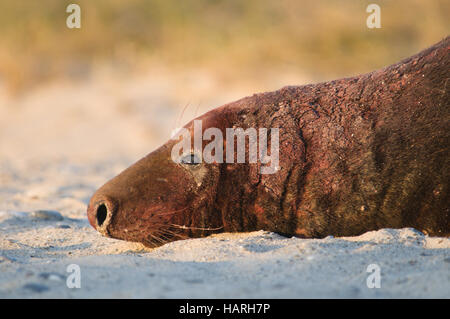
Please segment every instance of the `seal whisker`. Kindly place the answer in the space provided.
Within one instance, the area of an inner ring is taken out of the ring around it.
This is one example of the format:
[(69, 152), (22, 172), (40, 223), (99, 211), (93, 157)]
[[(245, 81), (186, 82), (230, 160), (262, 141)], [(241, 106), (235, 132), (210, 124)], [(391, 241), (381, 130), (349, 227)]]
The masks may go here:
[(157, 235), (162, 237), (160, 238), (166, 239), (170, 239), (166, 237), (169, 236), (177, 235), (174, 233), (170, 233), (167, 229), (161, 228), (153, 231), (157, 234), (159, 234)]
[(167, 236), (159, 230), (155, 230), (155, 232), (160, 240), (162, 240), (163, 243), (167, 243), (169, 238), (167, 238)]
[(180, 238), (181, 239), (185, 239), (189, 238), (189, 237), (180, 233), (177, 233), (168, 229), (169, 228), (162, 228), (155, 231), (161, 234), (166, 234), (171, 236)]
[(155, 241), (149, 238), (144, 238), (142, 242), (145, 246), (152, 248), (155, 248), (159, 246), (154, 242)]
[(181, 111), (180, 115), (179, 116), (175, 121), (175, 126), (174, 130), (176, 129), (179, 124), (177, 124), (181, 121), (184, 114), (184, 113), (190, 104), (190, 101), (188, 101), (185, 105)]
[(182, 239), (185, 239), (190, 238), (188, 236), (181, 233), (177, 233), (168, 229), (165, 229), (164, 231), (171, 235), (176, 236), (174, 237), (178, 237)]
[(206, 228), (200, 227), (187, 226), (183, 225), (172, 224), (170, 225), (181, 229), (185, 229), (202, 230), (218, 230), (223, 228), (223, 226), (215, 228), (211, 228), (207, 227)]
[[(162, 245), (164, 245), (168, 241), (160, 237), (160, 235), (156, 236), (150, 233), (149, 235), (158, 242)], [(155, 247), (157, 247), (156, 245)]]
[(144, 242), (145, 245), (151, 246), (151, 248), (157, 248), (158, 246), (154, 241), (147, 239), (145, 239)]

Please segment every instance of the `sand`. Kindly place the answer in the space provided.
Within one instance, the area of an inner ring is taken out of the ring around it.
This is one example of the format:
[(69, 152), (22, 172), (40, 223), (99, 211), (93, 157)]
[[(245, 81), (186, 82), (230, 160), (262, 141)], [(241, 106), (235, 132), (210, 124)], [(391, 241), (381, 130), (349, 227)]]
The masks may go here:
[[(11, 97), (0, 89), (0, 298), (450, 298), (450, 239), (429, 237), (413, 229), (385, 229), (366, 233), (358, 237), (314, 239), (287, 238), (265, 231), (236, 234), (222, 234), (205, 238), (173, 242), (155, 249), (149, 249), (139, 244), (104, 238), (89, 225), (86, 216), (86, 206), (95, 189), (168, 138), (172, 129), (210, 108), (252, 93), (253, 87), (222, 89), (205, 73), (189, 73), (169, 76), (161, 70), (154, 69), (148, 74), (119, 77), (101, 73), (79, 83), (59, 81), (32, 90), (20, 96)], [(68, 271), (68, 265), (79, 265), (81, 288), (69, 288), (67, 282), (73, 273)], [(373, 263), (380, 271), (380, 288), (368, 288), (367, 279), (374, 273), (366, 272)], [(267, 83), (267, 87), (278, 88), (280, 83)], [(179, 113), (188, 104), (184, 115)]]

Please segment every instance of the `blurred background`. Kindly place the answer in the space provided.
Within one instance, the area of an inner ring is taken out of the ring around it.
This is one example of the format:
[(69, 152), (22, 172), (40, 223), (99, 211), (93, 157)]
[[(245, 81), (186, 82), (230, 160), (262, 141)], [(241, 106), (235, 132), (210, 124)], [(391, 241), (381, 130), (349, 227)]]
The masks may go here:
[[(448, 35), (450, 28), (450, 0), (380, 0), (376, 1), (332, 0), (328, 1), (292, 0), (177, 0), (121, 1), (117, 0), (77, 1), (45, 0), (37, 1), (1, 0), (0, 8), (0, 161), (68, 159), (90, 163), (106, 158), (125, 157), (129, 161), (136, 160), (167, 140), (172, 130), (210, 109), (254, 93), (275, 90), (287, 85), (298, 85), (360, 74), (394, 63), (435, 43)], [(381, 29), (369, 29), (366, 25), (367, 7), (372, 2), (381, 7)], [(81, 6), (81, 29), (68, 29), (66, 8), (71, 2)]]

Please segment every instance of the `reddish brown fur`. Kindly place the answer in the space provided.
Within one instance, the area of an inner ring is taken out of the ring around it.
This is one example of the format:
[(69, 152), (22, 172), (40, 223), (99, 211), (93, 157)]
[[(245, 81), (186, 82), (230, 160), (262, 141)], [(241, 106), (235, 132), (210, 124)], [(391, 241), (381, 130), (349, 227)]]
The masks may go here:
[[(386, 68), (356, 77), (309, 85), (284, 88), (278, 91), (254, 95), (220, 107), (199, 117), (203, 122), (203, 128), (216, 127), (224, 130), (235, 126), (245, 128), (253, 127), (280, 128), (280, 172), (270, 175), (260, 175), (260, 164), (200, 164), (193, 167), (174, 163), (170, 156), (172, 147), (177, 141), (170, 141), (145, 157), (100, 188), (92, 197), (88, 210), (90, 224), (106, 236), (145, 243), (152, 246), (179, 239), (205, 236), (218, 231), (235, 232), (261, 229), (301, 237), (348, 236), (382, 228), (414, 227), (430, 235), (450, 236), (449, 208), (449, 134), (450, 120), (448, 88), (450, 84), (449, 55), (450, 37), (442, 41), (418, 54)], [(100, 227), (96, 215), (100, 203), (107, 206), (107, 219)], [(193, 121), (184, 126), (192, 129)]]

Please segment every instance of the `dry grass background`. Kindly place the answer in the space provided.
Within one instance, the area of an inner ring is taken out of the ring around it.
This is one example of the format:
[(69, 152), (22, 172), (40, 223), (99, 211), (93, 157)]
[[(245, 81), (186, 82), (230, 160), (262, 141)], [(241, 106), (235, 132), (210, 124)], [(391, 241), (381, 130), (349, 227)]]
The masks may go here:
[[(0, 78), (10, 92), (19, 93), (47, 80), (61, 77), (72, 80), (86, 79), (101, 65), (125, 72), (138, 72), (150, 64), (165, 65), (173, 72), (188, 69), (206, 69), (224, 85), (230, 82), (256, 83), (266, 77), (285, 72), (306, 74), (312, 80), (320, 80), (366, 72), (394, 62), (438, 41), (449, 34), (450, 26), (450, 2), (446, 0), (381, 0), (373, 1), (333, 0), (326, 1), (306, 0), (245, 0), (153, 0), (149, 1), (91, 0), (68, 1), (54, 0), (29, 1), (1, 0), (0, 5)], [(67, 14), (64, 9), (72, 2), (79, 4), (82, 10), (82, 29), (68, 29), (65, 24)], [(382, 29), (370, 29), (366, 27), (366, 6), (374, 2), (381, 6)]]

